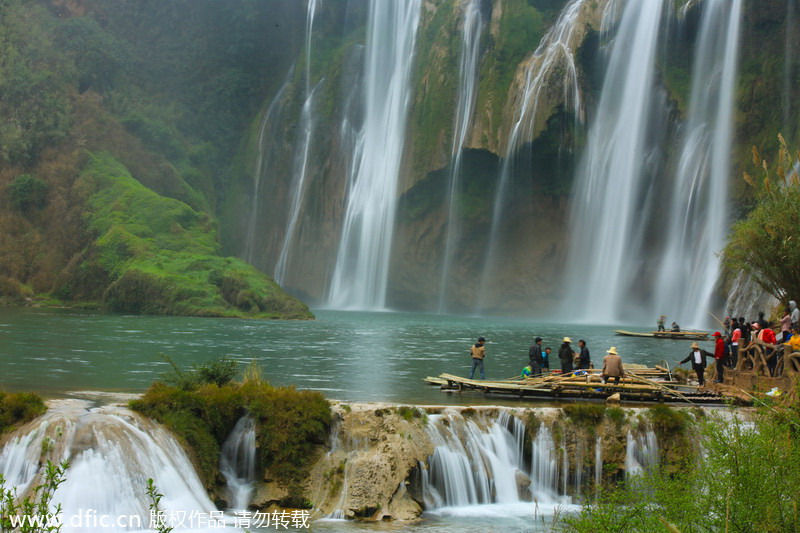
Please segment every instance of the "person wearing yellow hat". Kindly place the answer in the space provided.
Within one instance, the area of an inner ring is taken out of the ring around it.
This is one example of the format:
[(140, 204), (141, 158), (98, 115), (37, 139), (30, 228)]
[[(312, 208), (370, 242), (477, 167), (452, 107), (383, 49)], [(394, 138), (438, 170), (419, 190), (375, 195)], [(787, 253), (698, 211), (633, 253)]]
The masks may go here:
[(558, 356), (561, 362), (561, 366), (562, 374), (572, 373), (573, 369), (573, 361), (575, 354), (570, 345), (571, 341), (570, 337), (564, 337), (562, 344), (559, 350)]
[(691, 351), (688, 357), (687, 357), (678, 363), (679, 365), (691, 361), (692, 367), (696, 373), (700, 388), (704, 386), (704, 374), (706, 366), (706, 358), (709, 357), (713, 358), (714, 354), (710, 353), (705, 350), (700, 348), (696, 341), (691, 344)]
[(607, 354), (604, 358), (603, 363), (603, 367), (601, 375), (601, 381), (605, 383), (613, 376), (615, 385), (619, 384), (620, 378), (625, 376), (625, 374), (621, 359), (617, 352), (616, 347), (611, 347), (607, 352)]

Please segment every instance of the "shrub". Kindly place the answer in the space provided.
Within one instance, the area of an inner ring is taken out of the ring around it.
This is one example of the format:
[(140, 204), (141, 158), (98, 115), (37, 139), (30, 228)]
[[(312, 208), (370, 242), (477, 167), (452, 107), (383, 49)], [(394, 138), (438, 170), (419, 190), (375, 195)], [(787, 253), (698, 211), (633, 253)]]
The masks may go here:
[(203, 385), (213, 384), (220, 387), (232, 382), (238, 373), (239, 362), (228, 357), (218, 358), (194, 365), (187, 370), (183, 370), (168, 356), (162, 354), (163, 359), (171, 365), (171, 370), (164, 374), (163, 379), (167, 384), (185, 391), (194, 390)]
[(800, 262), (800, 179), (794, 167), (796, 158), (790, 154), (783, 137), (779, 134), (780, 147), (776, 165), (771, 169), (766, 160), (762, 160), (757, 150), (753, 147), (753, 161), (761, 175), (761, 179), (755, 179), (744, 173), (745, 179), (756, 193), (757, 205), (745, 218), (734, 225), (723, 256), (726, 267), (733, 272), (745, 271), (767, 292), (780, 301), (786, 301), (792, 296), (800, 293), (800, 271), (797, 267)]
[(46, 411), (46, 407), (42, 398), (38, 394), (32, 393), (8, 393), (0, 391), (0, 434), (14, 428), (14, 427), (28, 422), (41, 415)]
[(562, 408), (562, 411), (566, 417), (572, 420), (575, 424), (582, 425), (595, 426), (603, 419), (605, 411), (605, 405), (592, 403), (573, 403)]
[(46, 205), (48, 188), (47, 183), (41, 179), (27, 174), (22, 174), (15, 179), (9, 186), (9, 193), (12, 205), (19, 212), (26, 213), (32, 210), (40, 209)]

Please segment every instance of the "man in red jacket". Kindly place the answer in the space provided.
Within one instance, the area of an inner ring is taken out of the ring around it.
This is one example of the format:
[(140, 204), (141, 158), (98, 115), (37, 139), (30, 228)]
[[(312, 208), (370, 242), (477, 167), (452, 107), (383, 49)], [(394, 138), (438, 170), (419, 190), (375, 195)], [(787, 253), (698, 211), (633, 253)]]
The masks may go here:
[(722, 383), (723, 379), (725, 351), (725, 343), (720, 332), (716, 332), (712, 335), (715, 339), (715, 346), (714, 357), (716, 365), (716, 383)]

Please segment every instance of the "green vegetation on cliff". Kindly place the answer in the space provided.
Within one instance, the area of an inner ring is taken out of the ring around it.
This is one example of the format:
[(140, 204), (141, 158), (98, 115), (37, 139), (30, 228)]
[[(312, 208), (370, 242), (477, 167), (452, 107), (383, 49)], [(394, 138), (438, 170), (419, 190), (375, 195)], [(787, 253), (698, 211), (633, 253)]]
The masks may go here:
[(220, 256), (214, 221), (205, 213), (198, 212), (180, 201), (161, 196), (137, 182), (122, 165), (108, 154), (88, 155), (88, 161), (77, 186), (87, 191), (87, 215), (89, 230), (97, 236), (91, 255), (110, 282), (103, 295), (103, 303), (112, 311), (157, 314), (171, 314), (205, 316), (250, 316), (272, 318), (311, 318), (308, 308), (283, 292), (271, 279), (240, 260)]
[[(294, 21), (302, 21), (303, 6), (291, 2), (276, 6), (238, 1), (222, 10), (215, 2), (97, 1), (74, 2), (8, 0), (2, 3), (0, 25), (0, 238), (0, 303), (43, 302), (87, 306), (103, 306), (114, 311), (186, 315), (309, 318), (308, 308), (288, 296), (267, 277), (237, 259), (221, 257), (215, 209), (229, 187), (233, 156), (243, 130), (267, 92), (279, 82), (266, 74), (290, 61)], [(276, 22), (269, 32), (262, 31), (265, 20)]]
[[(165, 425), (182, 441), (207, 487), (212, 487), (219, 482), (219, 460), (221, 447), (239, 419), (247, 414), (256, 421), (256, 445), (260, 479), (275, 480), (290, 489), (286, 504), (297, 505), (303, 503), (300, 498), (300, 483), (304, 480), (313, 461), (313, 457), (327, 441), (332, 417), (329, 404), (319, 392), (297, 391), (292, 387), (273, 387), (261, 379), (258, 372), (249, 371), (242, 382), (230, 381), (219, 384), (217, 379), (201, 376), (206, 365), (201, 365), (193, 370), (178, 372), (182, 374), (198, 374), (193, 377), (182, 377), (181, 384), (191, 384), (184, 388), (159, 382), (154, 383), (141, 399), (131, 402), (130, 407)], [(214, 376), (226, 374), (211, 372)]]
[(757, 149), (753, 147), (753, 162), (757, 170), (755, 178), (744, 172), (745, 180), (755, 192), (756, 205), (744, 219), (734, 224), (728, 243), (724, 251), (724, 263), (729, 272), (735, 273), (743, 271), (750, 275), (765, 291), (784, 303), (791, 299), (797, 299), (800, 294), (800, 198), (800, 182), (795, 165), (800, 158), (800, 152), (791, 154), (783, 137), (778, 135), (779, 148), (776, 162), (772, 165), (762, 158)]

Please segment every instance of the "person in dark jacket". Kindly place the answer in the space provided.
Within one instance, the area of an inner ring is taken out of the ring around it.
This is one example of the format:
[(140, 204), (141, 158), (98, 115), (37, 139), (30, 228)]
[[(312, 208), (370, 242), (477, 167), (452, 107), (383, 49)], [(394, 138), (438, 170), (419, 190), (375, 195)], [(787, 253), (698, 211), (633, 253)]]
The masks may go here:
[(705, 350), (700, 348), (696, 342), (693, 342), (691, 346), (692, 349), (688, 356), (678, 364), (682, 364), (691, 361), (692, 366), (696, 373), (700, 387), (704, 387), (704, 374), (706, 366), (706, 357), (713, 357), (713, 355)]
[(542, 371), (543, 363), (542, 355), (543, 351), (542, 345), (542, 340), (540, 337), (536, 337), (529, 350), (529, 362), (531, 369), (531, 375), (536, 376), (541, 375)]
[(562, 375), (573, 371), (573, 364), (574, 353), (570, 344), (572, 340), (568, 337), (564, 337), (562, 344), (559, 350), (558, 356), (561, 362)]
[(751, 328), (749, 323), (745, 319), (745, 317), (740, 317), (739, 321), (741, 332), (741, 336), (743, 340), (742, 347), (746, 347), (750, 342), (751, 338)]
[(586, 341), (582, 339), (578, 342), (580, 349), (580, 354), (578, 366), (578, 369), (589, 369), (591, 366), (591, 362), (590, 353), (586, 345)]

